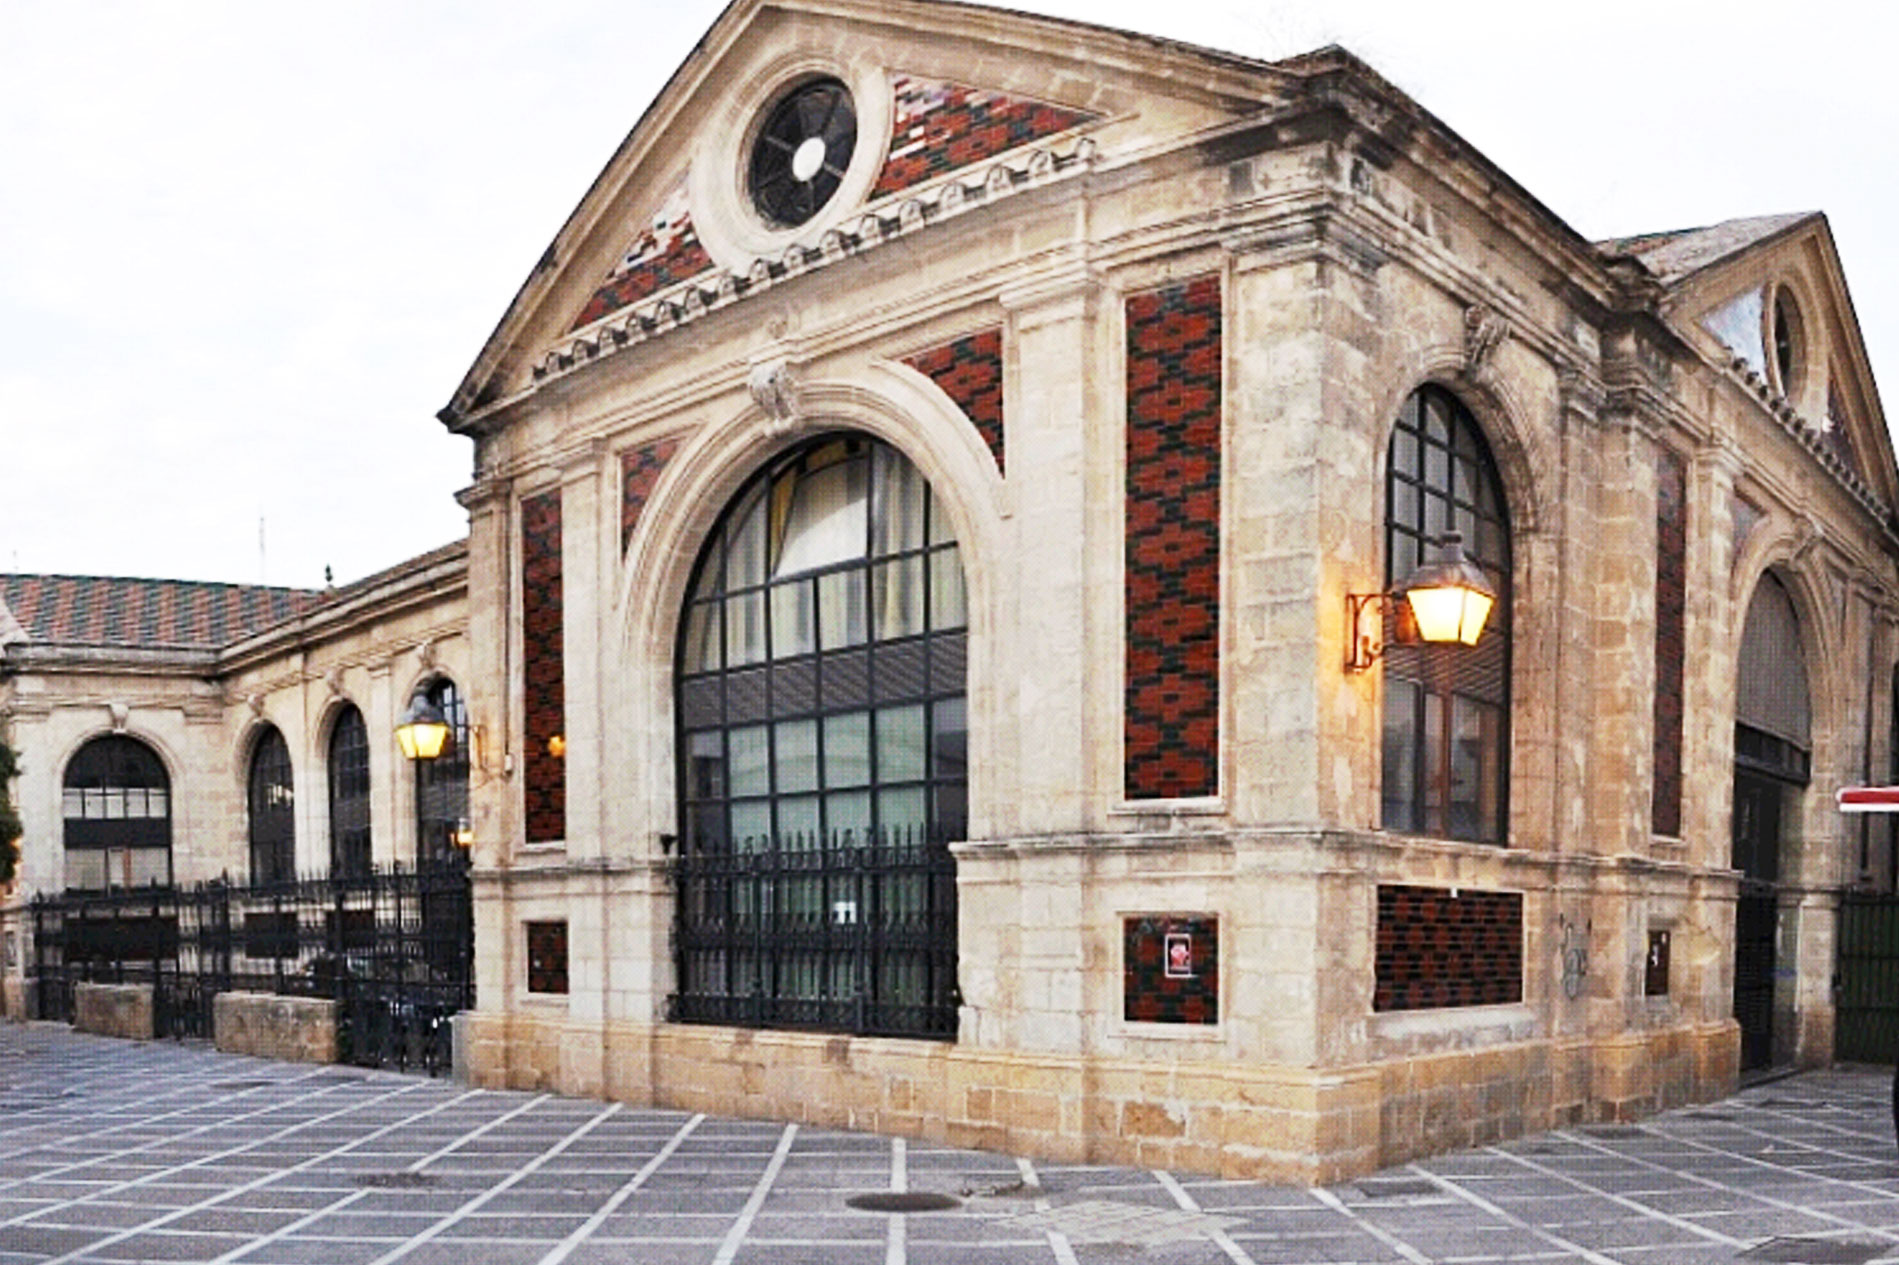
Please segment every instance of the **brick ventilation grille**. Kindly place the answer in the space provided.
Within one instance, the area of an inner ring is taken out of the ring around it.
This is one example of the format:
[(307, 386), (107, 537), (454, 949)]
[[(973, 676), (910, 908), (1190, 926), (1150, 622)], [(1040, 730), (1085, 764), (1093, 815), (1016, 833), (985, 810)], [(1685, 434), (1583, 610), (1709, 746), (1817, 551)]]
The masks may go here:
[(904, 363), (931, 378), (971, 420), (990, 450), (999, 472), (1004, 471), (1004, 428), (1002, 382), (1002, 334), (999, 328), (973, 334), (910, 357)]
[(622, 474), (623, 490), (621, 522), (623, 552), (629, 543), (658, 479), (678, 447), (678, 439), (664, 439), (627, 452), (622, 456)]
[(577, 329), (669, 287), (711, 270), (715, 264), (699, 240), (692, 219), (684, 179), (661, 203), (602, 284), (591, 297), (569, 329)]
[(528, 963), (528, 991), (532, 993), (568, 994), (568, 924), (564, 921), (533, 921), (526, 924)]
[(526, 745), (524, 756), (525, 839), (531, 844), (565, 839), (564, 761), (549, 751), (549, 739), (564, 734), (564, 664), (560, 494), (558, 490), (524, 500), (521, 505), (523, 611), (522, 615)]
[[(1155, 916), (1124, 918), (1124, 1021), (1210, 1025), (1219, 1023), (1218, 920), (1210, 917)], [(1170, 947), (1184, 942), (1187, 952), (1186, 975), (1177, 961), (1172, 972), (1168, 971)]]
[(1222, 394), (1222, 321), (1220, 280), (1210, 276), (1126, 301), (1127, 391), (1125, 546), (1125, 795), (1131, 800), (1209, 796), (1218, 792), (1220, 494)]
[(1442, 889), (1381, 884), (1377, 891), (1374, 1010), (1379, 1012), (1514, 1003), (1522, 1000), (1523, 943), (1522, 894)]
[(901, 192), (945, 173), (980, 163), (1028, 143), (1065, 132), (1099, 117), (1095, 114), (956, 85), (899, 77), (893, 81), (894, 102), (892, 140), (889, 155), (870, 196), (876, 199)]
[(1685, 658), (1685, 602), (1687, 531), (1686, 484), (1684, 464), (1676, 454), (1663, 450), (1657, 468), (1655, 675), (1653, 730), (1651, 828), (1655, 834), (1676, 837), (1681, 833), (1684, 662)]

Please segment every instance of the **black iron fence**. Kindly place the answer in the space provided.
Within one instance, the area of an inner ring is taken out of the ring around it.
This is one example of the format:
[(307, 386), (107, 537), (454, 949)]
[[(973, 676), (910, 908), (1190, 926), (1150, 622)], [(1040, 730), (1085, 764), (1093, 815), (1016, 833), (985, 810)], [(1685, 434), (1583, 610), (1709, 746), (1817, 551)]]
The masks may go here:
[(1899, 894), (1848, 891), (1842, 896), (1837, 934), (1836, 1019), (1835, 1057), (1840, 1060), (1887, 1064), (1899, 1059)]
[(241, 885), (222, 880), (192, 886), (36, 897), (30, 905), (34, 938), (32, 994), (39, 1018), (72, 1021), (77, 982), (151, 984), (155, 1027), (160, 1036), (209, 1038), (216, 994), (236, 989), (337, 1000), (341, 1057), (355, 1064), (442, 1073), (452, 1065), (449, 1016), (474, 1004), (472, 910), (467, 860), (460, 854), (417, 868), (391, 867), (360, 873)]
[(894, 831), (879, 836), (789, 835), (688, 850), (671, 862), (676, 901), (673, 946), (678, 981), (669, 1012), (676, 1021), (947, 1039), (956, 1034), (958, 1004), (955, 866), (945, 841), (917, 831)]

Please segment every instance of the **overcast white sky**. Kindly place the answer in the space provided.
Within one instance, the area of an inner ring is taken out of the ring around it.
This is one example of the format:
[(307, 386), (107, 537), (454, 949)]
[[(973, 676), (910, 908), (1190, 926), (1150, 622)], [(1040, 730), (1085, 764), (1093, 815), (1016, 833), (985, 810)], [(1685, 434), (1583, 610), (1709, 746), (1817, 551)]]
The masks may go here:
[[(718, 0), (324, 0), (323, 4), (0, 0), (0, 570), (160, 576), (318, 586), (328, 564), (341, 584), (462, 535), (466, 521), (451, 495), (468, 481), (470, 448), (434, 420), (521, 281), (625, 133), (720, 10)], [(1094, 0), (1019, 0), (1018, 6), (1274, 58), (1336, 41), (1359, 53), (1590, 238), (1703, 224), (1743, 215), (1822, 208), (1830, 217), (1877, 375), (1899, 393), (1899, 108), (1893, 73), (1899, 3), (1419, 3), (1415, 0)]]

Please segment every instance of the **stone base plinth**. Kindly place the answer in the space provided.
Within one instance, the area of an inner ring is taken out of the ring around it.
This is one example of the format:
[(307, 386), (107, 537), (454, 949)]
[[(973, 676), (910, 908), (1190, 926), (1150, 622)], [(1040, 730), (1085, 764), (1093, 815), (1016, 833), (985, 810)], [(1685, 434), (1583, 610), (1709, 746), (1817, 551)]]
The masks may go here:
[(153, 991), (151, 985), (115, 985), (79, 983), (74, 986), (74, 1030), (105, 1036), (149, 1040), (154, 1036)]
[(218, 1050), (296, 1062), (333, 1063), (338, 1059), (337, 1002), (327, 1000), (245, 992), (223, 992), (214, 999), (214, 1044)]

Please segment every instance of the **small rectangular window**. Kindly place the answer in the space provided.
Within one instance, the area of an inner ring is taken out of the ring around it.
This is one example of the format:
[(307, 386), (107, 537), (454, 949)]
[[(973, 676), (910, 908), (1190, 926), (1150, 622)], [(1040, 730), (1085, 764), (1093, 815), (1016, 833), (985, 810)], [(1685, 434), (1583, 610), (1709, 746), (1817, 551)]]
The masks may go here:
[(563, 921), (531, 921), (526, 924), (528, 963), (528, 991), (532, 993), (563, 994), (568, 993), (568, 962), (567, 923)]

